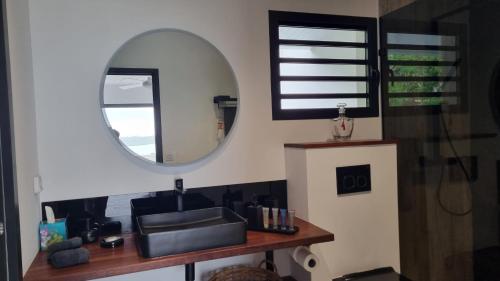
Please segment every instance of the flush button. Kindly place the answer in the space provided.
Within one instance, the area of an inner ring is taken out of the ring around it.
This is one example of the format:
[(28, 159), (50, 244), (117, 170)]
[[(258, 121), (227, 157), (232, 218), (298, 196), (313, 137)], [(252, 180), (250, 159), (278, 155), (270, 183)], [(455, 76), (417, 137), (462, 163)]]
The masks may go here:
[(371, 182), (370, 165), (359, 165), (355, 166), (338, 167), (336, 168), (337, 180), (337, 195), (371, 191)]
[(345, 190), (351, 190), (355, 189), (356, 185), (356, 179), (354, 176), (350, 175), (345, 175), (342, 181), (342, 185)]

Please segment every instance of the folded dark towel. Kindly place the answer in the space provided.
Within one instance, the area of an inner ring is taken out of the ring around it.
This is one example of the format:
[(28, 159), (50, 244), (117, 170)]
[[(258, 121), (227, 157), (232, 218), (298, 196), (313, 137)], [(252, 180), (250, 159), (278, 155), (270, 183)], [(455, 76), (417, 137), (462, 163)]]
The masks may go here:
[(49, 256), (56, 252), (63, 250), (74, 249), (78, 248), (82, 246), (82, 238), (78, 237), (76, 237), (64, 241), (52, 244), (47, 248), (47, 252)]
[(49, 257), (49, 261), (53, 266), (57, 268), (61, 268), (80, 264), (87, 263), (90, 257), (89, 252), (86, 248), (79, 248), (75, 249), (62, 250), (52, 253)]

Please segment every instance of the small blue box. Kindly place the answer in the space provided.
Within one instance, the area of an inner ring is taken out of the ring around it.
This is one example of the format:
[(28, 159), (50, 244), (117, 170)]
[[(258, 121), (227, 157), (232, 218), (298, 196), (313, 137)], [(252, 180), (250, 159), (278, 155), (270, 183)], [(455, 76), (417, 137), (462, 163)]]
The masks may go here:
[(47, 249), (51, 244), (63, 241), (67, 239), (67, 234), (66, 219), (57, 219), (55, 223), (50, 223), (43, 222), (45, 221), (40, 222), (39, 228), (40, 242), (40, 249), (43, 251), (47, 250)]

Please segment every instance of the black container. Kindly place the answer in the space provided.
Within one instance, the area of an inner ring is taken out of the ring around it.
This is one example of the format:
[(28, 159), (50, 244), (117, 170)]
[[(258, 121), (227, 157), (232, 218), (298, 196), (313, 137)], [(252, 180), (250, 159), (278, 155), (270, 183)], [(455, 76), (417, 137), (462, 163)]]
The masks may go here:
[(96, 242), (99, 236), (99, 229), (96, 227), (89, 230), (82, 231), (80, 235), (84, 244), (92, 243)]
[(262, 206), (258, 205), (257, 206), (251, 205), (253, 206), (248, 206), (247, 208), (248, 228), (250, 229), (254, 229), (263, 228), (263, 219)]
[(246, 222), (243, 218), (227, 208), (221, 207), (211, 208), (188, 211), (139, 216), (136, 217), (137, 231), (137, 235), (139, 242), (139, 248), (142, 256), (148, 258), (164, 256), (212, 248), (241, 244), (246, 243)]
[(122, 223), (119, 221), (111, 221), (107, 222), (103, 222), (100, 226), (100, 235), (102, 236), (106, 236), (117, 235), (122, 233)]

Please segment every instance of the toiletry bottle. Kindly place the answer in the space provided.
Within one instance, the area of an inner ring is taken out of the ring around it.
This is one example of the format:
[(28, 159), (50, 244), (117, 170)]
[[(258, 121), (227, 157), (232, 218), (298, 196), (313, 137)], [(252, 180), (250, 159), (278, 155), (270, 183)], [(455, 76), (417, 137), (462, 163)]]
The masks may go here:
[(268, 229), (269, 227), (269, 207), (264, 207), (262, 208), (263, 214), (263, 225), (265, 229)]
[(288, 210), (288, 227), (290, 230), (294, 230), (295, 228), (294, 224), (295, 216), (296, 211), (294, 210)]
[(217, 140), (218, 144), (220, 144), (224, 141), (225, 135), (224, 129), (225, 125), (224, 124), (224, 120), (220, 118), (218, 118), (217, 121)]
[(278, 229), (279, 221), (278, 215), (279, 211), (279, 208), (274, 208), (270, 209), (272, 210), (273, 223), (273, 227), (274, 229)]
[(333, 120), (333, 136), (334, 140), (350, 140), (353, 129), (354, 123), (353, 119), (346, 116), (346, 104), (344, 103), (339, 103), (338, 105), (339, 117), (334, 119)]
[(282, 230), (286, 230), (287, 226), (286, 224), (287, 210), (285, 209), (280, 209), (280, 222), (281, 228)]

